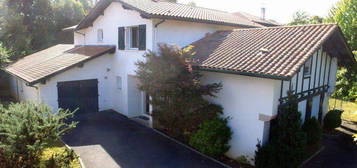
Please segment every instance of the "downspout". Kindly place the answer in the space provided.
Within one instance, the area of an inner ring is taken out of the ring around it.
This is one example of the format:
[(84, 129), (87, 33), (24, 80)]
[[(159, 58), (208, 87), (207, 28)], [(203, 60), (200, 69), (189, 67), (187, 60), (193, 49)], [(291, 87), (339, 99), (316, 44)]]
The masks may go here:
[(16, 79), (16, 98), (18, 102), (19, 100), (19, 90), (18, 86), (19, 88), (18, 84), (18, 80), (16, 77), (15, 81)]
[(154, 39), (153, 46), (154, 44), (153, 48), (155, 52), (157, 50), (155, 50), (157, 46), (157, 42), (158, 30), (158, 26), (166, 21), (167, 20), (163, 19), (162, 20), (155, 24), (154, 27), (155, 31), (154, 32)]

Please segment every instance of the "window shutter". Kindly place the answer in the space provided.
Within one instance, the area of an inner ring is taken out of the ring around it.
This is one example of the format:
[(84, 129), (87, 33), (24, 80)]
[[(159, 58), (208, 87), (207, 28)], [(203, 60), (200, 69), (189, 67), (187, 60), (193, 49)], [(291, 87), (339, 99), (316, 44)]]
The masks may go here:
[(146, 25), (139, 25), (139, 50), (146, 50)]
[(118, 30), (118, 49), (120, 50), (124, 50), (125, 48), (125, 28), (123, 27), (119, 27)]

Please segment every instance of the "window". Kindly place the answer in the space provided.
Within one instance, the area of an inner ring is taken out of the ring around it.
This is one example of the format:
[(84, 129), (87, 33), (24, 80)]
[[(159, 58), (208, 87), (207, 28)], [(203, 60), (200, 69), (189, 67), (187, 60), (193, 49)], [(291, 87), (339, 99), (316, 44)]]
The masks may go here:
[(138, 26), (133, 26), (135, 27), (127, 27), (126, 30), (126, 46), (130, 47), (128, 48), (131, 49), (138, 49), (139, 47), (139, 33)]
[(122, 88), (122, 78), (119, 76), (117, 76), (116, 79), (116, 86), (118, 90), (121, 90)]
[(98, 29), (97, 32), (97, 41), (99, 42), (103, 42), (103, 29)]
[(311, 73), (312, 60), (311, 57), (305, 62), (303, 71), (304, 77), (310, 77)]
[(137, 26), (123, 27), (118, 27), (118, 49), (121, 50), (135, 49), (136, 50), (146, 50), (146, 25), (135, 25)]

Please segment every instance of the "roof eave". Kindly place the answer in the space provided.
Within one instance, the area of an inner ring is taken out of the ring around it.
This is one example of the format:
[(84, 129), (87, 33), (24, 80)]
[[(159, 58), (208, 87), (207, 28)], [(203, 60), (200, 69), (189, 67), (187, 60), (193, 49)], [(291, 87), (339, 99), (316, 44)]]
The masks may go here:
[(112, 49), (99, 53), (98, 54), (82, 61), (76, 63), (72, 65), (62, 69), (58, 71), (51, 74), (47, 75), (43, 77), (28, 83), (29, 86), (32, 86), (38, 83), (42, 83), (41, 82), (46, 80), (61, 73), (66, 71), (77, 66), (87, 62), (93, 59), (103, 55), (106, 54), (110, 53), (114, 53), (116, 49), (114, 45)]
[[(238, 26), (244, 28), (258, 28), (259, 26), (246, 25), (242, 24), (232, 23), (223, 22), (213, 21), (198, 19), (179, 17), (170, 16), (156, 15), (148, 13), (142, 10), (124, 2), (120, 0), (111, 0), (109, 4), (106, 4), (109, 6), (111, 2), (118, 2), (122, 4), (123, 6), (123, 8), (127, 9), (134, 10), (140, 13), (140, 15), (144, 18), (150, 19), (152, 18), (163, 19), (167, 19), (183, 21), (194, 22), (210, 24), (222, 25), (229, 26)], [(86, 18), (91, 14), (89, 14), (82, 20), (74, 30), (76, 31), (90, 27), (90, 25), (86, 24)], [(97, 9), (92, 9), (93, 11)], [(97, 4), (98, 6), (100, 5), (98, 4)]]
[(0, 69), (7, 73), (18, 78), (22, 80), (23, 80), (28, 86), (30, 82), (27, 80), (11, 72), (7, 70), (5, 69), (7, 68), (2, 68)]
[(194, 67), (198, 69), (197, 70), (212, 72), (214, 72), (230, 74), (240, 75), (254, 77), (260, 78), (264, 78), (276, 80), (290, 80), (290, 78), (288, 77), (281, 76), (275, 75), (263, 74), (248, 72), (239, 71), (227, 70), (222, 69), (208, 68), (197, 66)]

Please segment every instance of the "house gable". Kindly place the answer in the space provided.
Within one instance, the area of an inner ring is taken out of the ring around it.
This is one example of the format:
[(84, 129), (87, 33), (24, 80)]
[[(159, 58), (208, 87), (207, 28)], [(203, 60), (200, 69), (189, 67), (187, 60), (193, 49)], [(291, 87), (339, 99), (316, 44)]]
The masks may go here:
[(176, 20), (192, 22), (214, 24), (230, 26), (236, 26), (249, 28), (256, 27), (262, 27), (262, 25), (255, 23), (244, 17), (226, 12), (210, 9), (198, 7), (195, 7), (183, 4), (167, 2), (160, 1), (146, 0), (137, 1), (135, 0), (100, 0), (96, 5), (90, 12), (79, 24), (75, 29), (78, 30), (86, 28), (92, 26), (94, 21), (101, 15), (103, 15), (105, 9), (113, 2), (118, 2), (122, 4), (124, 9), (134, 10), (140, 13), (143, 18), (154, 19), (161, 19)]

